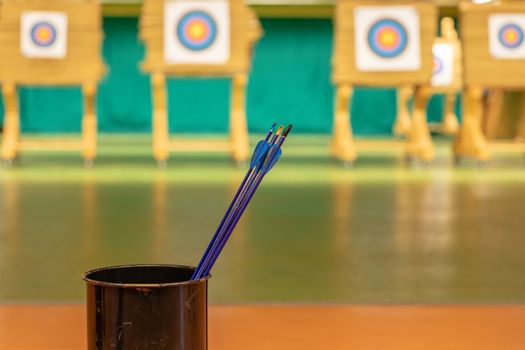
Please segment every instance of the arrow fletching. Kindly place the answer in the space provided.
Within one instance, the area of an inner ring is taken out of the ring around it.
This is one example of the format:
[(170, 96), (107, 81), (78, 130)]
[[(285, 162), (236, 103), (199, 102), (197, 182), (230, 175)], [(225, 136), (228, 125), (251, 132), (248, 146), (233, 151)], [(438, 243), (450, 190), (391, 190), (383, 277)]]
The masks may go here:
[(262, 171), (266, 174), (272, 169), (282, 155), (282, 151), (280, 147), (276, 145), (274, 145), (269, 148), (268, 154), (264, 162), (262, 167)]
[(252, 158), (250, 164), (250, 168), (255, 168), (260, 164), (261, 160), (265, 155), (269, 147), (269, 145), (267, 141), (262, 140), (258, 143), (252, 156)]

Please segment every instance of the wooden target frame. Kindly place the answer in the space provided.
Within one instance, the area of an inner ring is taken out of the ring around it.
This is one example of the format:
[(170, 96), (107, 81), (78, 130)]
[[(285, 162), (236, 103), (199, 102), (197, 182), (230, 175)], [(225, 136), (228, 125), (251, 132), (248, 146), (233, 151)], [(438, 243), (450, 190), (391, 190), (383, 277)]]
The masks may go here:
[[(456, 158), (469, 157), (482, 161), (488, 160), (491, 154), (487, 140), (482, 131), (481, 125), (483, 110), (483, 88), (491, 88), (513, 90), (525, 90), (525, 59), (496, 59), (491, 55), (489, 47), (489, 16), (497, 14), (518, 14), (525, 15), (525, 4), (521, 1), (504, 1), (499, 3), (475, 4), (463, 0), (460, 4), (460, 14), (463, 45), (464, 65), (463, 122), (454, 145), (454, 151)], [(523, 151), (523, 147), (518, 147), (519, 151)]]
[(436, 86), (432, 87), (432, 92), (437, 93), (449, 94), (451, 93), (455, 94), (461, 91), (463, 87), (463, 67), (462, 60), (463, 56), (462, 51), (462, 45), (457, 32), (454, 26), (454, 21), (451, 17), (446, 17), (441, 20), (440, 26), (442, 35), (434, 39), (434, 44), (447, 44), (453, 47), (453, 64), (452, 83), (445, 86)]
[(463, 56), (462, 49), (462, 45), (458, 33), (455, 28), (453, 18), (446, 17), (441, 19), (441, 30), (442, 36), (435, 39), (435, 44), (447, 44), (451, 46), (453, 51), (453, 61), (452, 84), (445, 86), (432, 86), (432, 94), (444, 94), (445, 99), (444, 108), (444, 113), (441, 125), (439, 125), (439, 131), (447, 135), (455, 135), (459, 129), (459, 124), (458, 117), (455, 110), (457, 95), (463, 89), (463, 64), (462, 60)]
[[(441, 30), (441, 36), (434, 39), (434, 45), (439, 44), (447, 44), (452, 48), (453, 56), (453, 63), (452, 80), (451, 84), (443, 86), (431, 86), (431, 94), (443, 94), (445, 98), (443, 121), (432, 130), (448, 135), (452, 135), (456, 134), (459, 128), (458, 118), (455, 112), (455, 107), (458, 93), (461, 92), (463, 86), (462, 47), (461, 42), (459, 39), (458, 34), (454, 26), (454, 21), (451, 17), (446, 17), (441, 20), (440, 26)], [(397, 91), (397, 103), (398, 111), (393, 130), (395, 135), (402, 136), (408, 134), (411, 127), (411, 122), (410, 113), (408, 105), (410, 100), (413, 96), (414, 91), (414, 87), (410, 85), (400, 87)]]
[(167, 99), (166, 82), (167, 77), (232, 77), (230, 116), (230, 141), (225, 144), (208, 142), (202, 147), (188, 147), (192, 149), (203, 149), (211, 150), (224, 149), (229, 150), (236, 161), (242, 162), (247, 160), (249, 155), (249, 145), (245, 107), (246, 91), (248, 76), (251, 65), (253, 47), (262, 34), (262, 29), (255, 12), (246, 5), (243, 0), (229, 0), (230, 18), (230, 53), (228, 61), (223, 64), (204, 64), (200, 65), (186, 64), (169, 64), (164, 61), (164, 6), (167, 0), (144, 0), (140, 22), (140, 37), (146, 46), (146, 56), (142, 66), (143, 71), (152, 74), (153, 108), (153, 155), (159, 164), (165, 163), (169, 156), (170, 149), (188, 148), (178, 142), (170, 142), (168, 127)]
[[(96, 158), (97, 138), (97, 126), (95, 106), (95, 97), (98, 83), (106, 70), (100, 53), (103, 39), (101, 6), (97, 0), (3, 0), (1, 6), (0, 29), (0, 78), (5, 105), (4, 130), (4, 138), (2, 146), (2, 159), (9, 164), (17, 157), (20, 148), (33, 148), (20, 141), (20, 119), (16, 86), (71, 86), (78, 85), (82, 87), (84, 102), (84, 113), (82, 123), (82, 139), (81, 143), (63, 141), (49, 146), (60, 149), (82, 148), (84, 159), (89, 164)], [(22, 13), (28, 11), (47, 11), (66, 13), (68, 19), (67, 40), (67, 52), (65, 57), (59, 59), (37, 58), (29, 58), (22, 55), (20, 33)], [(40, 149), (46, 145), (38, 143), (32, 147)]]
[[(432, 73), (432, 44), (435, 37), (435, 24), (437, 20), (437, 11), (432, 2), (420, 0), (402, 0), (394, 2), (386, 0), (337, 0), (335, 9), (334, 30), (334, 50), (332, 60), (333, 71), (332, 80), (336, 88), (334, 126), (331, 150), (334, 157), (347, 162), (353, 162), (357, 155), (353, 139), (350, 123), (350, 114), (348, 108), (351, 101), (353, 86), (387, 87), (411, 85), (415, 86), (415, 98), (413, 122), (408, 138), (407, 155), (425, 160), (432, 160), (434, 156), (434, 149), (426, 121), (425, 109), (430, 95), (430, 80)], [(407, 71), (369, 72), (359, 71), (356, 67), (354, 35), (354, 11), (361, 6), (371, 7), (376, 6), (413, 6), (419, 14), (421, 61), (421, 67), (417, 70)]]

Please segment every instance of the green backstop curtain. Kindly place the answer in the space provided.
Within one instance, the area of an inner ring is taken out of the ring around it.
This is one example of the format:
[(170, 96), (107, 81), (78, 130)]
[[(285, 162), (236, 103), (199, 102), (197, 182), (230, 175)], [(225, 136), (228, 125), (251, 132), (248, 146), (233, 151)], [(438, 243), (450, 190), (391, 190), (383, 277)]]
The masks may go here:
[[(295, 123), (297, 131), (309, 133), (329, 133), (332, 127), (333, 89), (330, 80), (330, 62), (332, 46), (332, 24), (330, 20), (296, 19), (262, 19), (265, 35), (257, 45), (248, 90), (247, 112), (250, 131), (263, 132), (274, 119)], [(137, 18), (104, 18), (105, 39), (103, 53), (109, 69), (108, 74), (100, 84), (98, 100), (99, 128), (101, 132), (149, 132), (151, 128), (151, 94), (148, 76), (140, 71), (139, 65), (144, 55), (144, 46), (138, 41)], [(170, 106), (169, 113), (171, 132), (206, 133), (224, 133), (227, 129), (230, 82), (225, 79), (171, 79), (168, 84)], [(24, 131), (35, 132), (79, 132), (82, 111), (80, 88), (21, 88), (19, 92), (22, 126)], [(352, 126), (357, 135), (390, 135), (395, 115), (395, 89), (356, 89), (352, 105)], [(438, 120), (442, 111), (440, 97), (432, 101), (429, 107), (431, 120)]]

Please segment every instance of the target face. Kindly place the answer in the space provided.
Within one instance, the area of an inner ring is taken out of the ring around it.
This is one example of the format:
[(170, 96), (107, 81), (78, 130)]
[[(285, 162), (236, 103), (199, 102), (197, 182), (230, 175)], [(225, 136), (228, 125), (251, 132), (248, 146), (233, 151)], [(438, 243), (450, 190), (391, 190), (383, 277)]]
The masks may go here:
[(56, 30), (52, 23), (46, 22), (38, 22), (32, 27), (31, 32), (31, 38), (34, 44), (40, 47), (48, 47), (52, 45), (56, 40)]
[(525, 15), (513, 14), (498, 14), (489, 16), (489, 46), (492, 56), (498, 59), (521, 59), (525, 58)]
[(372, 51), (379, 56), (385, 58), (392, 58), (398, 56), (403, 53), (407, 46), (408, 38), (407, 32), (401, 23), (393, 19), (381, 19), (373, 24), (368, 35), (368, 43)]
[(355, 60), (357, 69), (361, 71), (411, 71), (420, 69), (421, 64), (420, 51), (420, 29), (419, 14), (416, 8), (412, 6), (357, 6), (354, 12), (355, 38)]
[(523, 42), (524, 38), (524, 34), (522, 28), (516, 24), (507, 24), (500, 29), (499, 36), (499, 40), (502, 45), (507, 48), (512, 49), (518, 48)]
[(26, 57), (31, 58), (54, 58), (58, 59), (66, 57), (67, 51), (67, 14), (58, 12), (41, 12), (32, 11), (22, 13), (21, 18), (21, 38), (20, 42), (22, 54)]
[(216, 23), (212, 17), (203, 11), (193, 11), (183, 16), (179, 22), (177, 28), (177, 34), (180, 41), (187, 49), (198, 51), (203, 50), (209, 47), (215, 41), (217, 32), (217, 27)]
[(438, 43), (433, 45), (433, 58), (434, 62), (433, 69), (431, 84), (436, 87), (444, 87), (453, 85), (454, 71), (454, 50), (453, 46), (447, 43)]
[(230, 31), (229, 26), (229, 4), (225, 1), (202, 1), (172, 0), (165, 3), (164, 48), (166, 62), (170, 63), (191, 64), (219, 64), (226, 63), (229, 58)]

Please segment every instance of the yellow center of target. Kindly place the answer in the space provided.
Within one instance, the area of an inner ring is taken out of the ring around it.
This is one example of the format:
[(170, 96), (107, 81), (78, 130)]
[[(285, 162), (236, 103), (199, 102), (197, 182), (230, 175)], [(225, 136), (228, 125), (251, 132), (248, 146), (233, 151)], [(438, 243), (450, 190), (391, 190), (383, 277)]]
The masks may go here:
[(379, 41), (381, 45), (387, 47), (391, 47), (395, 45), (397, 41), (397, 37), (396, 33), (390, 30), (386, 30), (381, 33), (380, 32)]
[(207, 33), (207, 29), (205, 25), (203, 23), (199, 22), (193, 22), (195, 23), (191, 23), (188, 29), (188, 33), (191, 39), (199, 40), (204, 39)]
[(516, 41), (518, 38), (518, 34), (513, 30), (507, 30), (505, 33), (505, 37), (506, 41), (511, 42), (511, 43)]
[(44, 42), (49, 40), (51, 36), (51, 34), (49, 30), (45, 29), (41, 29), (36, 33), (37, 37), (40, 41), (44, 41)]

